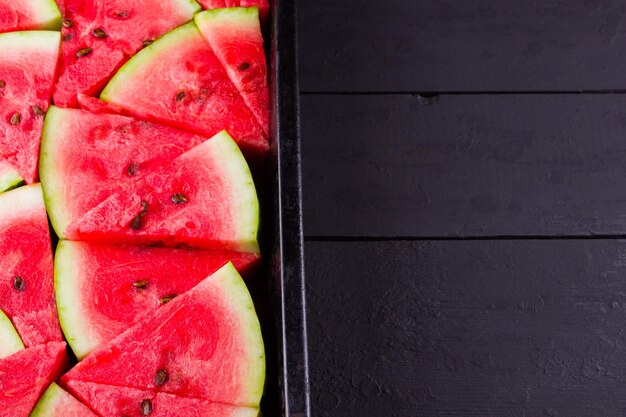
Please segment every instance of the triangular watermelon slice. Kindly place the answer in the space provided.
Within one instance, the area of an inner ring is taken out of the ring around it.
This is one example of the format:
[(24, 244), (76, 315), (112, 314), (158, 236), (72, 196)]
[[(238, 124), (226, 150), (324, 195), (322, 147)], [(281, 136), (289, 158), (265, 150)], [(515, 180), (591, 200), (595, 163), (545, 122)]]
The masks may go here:
[(0, 192), (6, 191), (11, 189), (23, 183), (23, 180), (19, 174), (11, 164), (5, 160), (0, 159)]
[(165, 165), (184, 152), (207, 140), (207, 138), (171, 128), (117, 115), (107, 114), (98, 114), (76, 109), (64, 109), (51, 106), (45, 118), (41, 151), (40, 172), (46, 203), (53, 227), (58, 235), (63, 239), (69, 223), (79, 218), (114, 193), (131, 187), (144, 172), (151, 172), (155, 166)]
[(243, 406), (258, 407), (263, 390), (265, 370), (264, 350), (260, 327), (249, 292), (233, 265), (229, 263), (189, 291), (175, 298), (142, 318), (138, 323), (107, 344), (89, 355), (62, 378), (62, 382), (71, 387), (71, 381), (83, 381), (127, 387), (147, 391), (168, 393), (180, 396)]
[(8, 317), (0, 309), (0, 360), (9, 356), (25, 348), (23, 343), (16, 330)]
[(70, 225), (65, 234), (69, 240), (91, 240), (114, 243), (127, 243), (170, 246), (183, 245), (212, 249), (223, 249), (247, 252), (258, 252), (257, 235), (259, 224), (259, 208), (254, 183), (246, 162), (234, 141), (226, 132), (222, 133), (184, 153), (162, 169), (141, 179), (130, 188), (113, 195)]
[(40, 140), (45, 112), (48, 107), (58, 57), (60, 37), (59, 32), (43, 31), (27, 31), (0, 34), (0, 159), (6, 159), (27, 183), (36, 182)]
[(18, 188), (0, 195), (0, 260), (0, 307), (12, 321), (26, 346), (31, 346), (36, 344), (62, 340), (62, 336), (55, 305), (53, 282), (53, 260), (49, 229), (40, 184)]
[(192, 416), (223, 417), (257, 417), (259, 413), (258, 408), (242, 407), (212, 402), (200, 399), (182, 397), (164, 393), (157, 393), (150, 391), (73, 380), (68, 382), (68, 388), (85, 403), (104, 417), (144, 417), (148, 415), (152, 417), (188, 417)]
[(82, 93), (89, 95), (97, 95), (119, 67), (147, 43), (159, 37), (173, 28), (191, 20), (200, 7), (194, 0), (135, 0), (131, 2), (124, 0), (64, 0), (63, 41), (61, 48), (60, 75), (55, 87), (54, 96), (55, 104), (59, 106), (76, 106), (77, 94)]
[(210, 137), (224, 129), (234, 138), (247, 156), (260, 159), (270, 147), (265, 132), (269, 129), (261, 126), (235, 86), (221, 63), (194, 23), (189, 23), (171, 31), (137, 54), (122, 67), (102, 92), (101, 97), (104, 101), (114, 104), (141, 118), (192, 131)]
[(51, 30), (59, 30), (61, 26), (61, 15), (57, 6), (54, 0), (0, 0), (0, 32), (20, 31), (37, 29), (42, 30), (46, 29)]
[(60, 319), (65, 335), (75, 354), (80, 359), (101, 345), (109, 341), (135, 323), (140, 316), (158, 307), (164, 299), (187, 291), (231, 260), (242, 276), (251, 273), (261, 259), (258, 254), (221, 251), (212, 252), (182, 249), (129, 246), (112, 246), (83, 242), (61, 241), (57, 248), (55, 259), (55, 286)]
[(65, 369), (67, 365), (66, 346), (65, 342), (53, 342), (22, 350), (0, 361), (0, 417), (28, 417), (42, 394), (54, 379), (58, 377)]
[(259, 13), (261, 20), (265, 22), (269, 14), (270, 6), (268, 0), (198, 0), (204, 9), (208, 10), (221, 8), (242, 7), (258, 7)]
[(264, 129), (264, 134), (269, 135), (269, 101), (267, 71), (265, 52), (263, 48), (263, 41), (257, 8), (248, 8), (237, 7), (232, 8), (209, 10), (195, 15), (194, 20), (200, 31), (211, 47), (226, 70), (230, 78), (238, 89), (247, 106), (251, 109), (257, 120)]
[(56, 384), (52, 383), (41, 398), (29, 417), (99, 417), (86, 406)]

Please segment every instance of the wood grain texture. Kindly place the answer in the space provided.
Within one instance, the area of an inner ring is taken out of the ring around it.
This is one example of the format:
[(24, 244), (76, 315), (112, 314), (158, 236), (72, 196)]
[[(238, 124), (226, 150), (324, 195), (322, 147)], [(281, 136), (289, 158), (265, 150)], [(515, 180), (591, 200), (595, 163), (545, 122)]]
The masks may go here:
[(305, 234), (311, 236), (407, 237), (603, 235), (626, 235), (626, 95), (444, 95), (429, 99), (413, 95), (372, 96), (368, 95), (318, 95), (302, 97), (302, 131)]
[(352, 1), (319, 0), (299, 2), (299, 24), (301, 87), (304, 92), (344, 92), (502, 91), (537, 91), (626, 89), (626, 54), (623, 47), (626, 43), (626, 3), (618, 0), (479, 0), (465, 1), (443, 0), (388, 0), (384, 2), (372, 0)]
[(626, 258), (626, 242), (615, 240), (590, 240), (529, 241), (370, 242), (308, 242), (306, 246), (313, 416), (456, 417), (623, 416), (626, 409)]

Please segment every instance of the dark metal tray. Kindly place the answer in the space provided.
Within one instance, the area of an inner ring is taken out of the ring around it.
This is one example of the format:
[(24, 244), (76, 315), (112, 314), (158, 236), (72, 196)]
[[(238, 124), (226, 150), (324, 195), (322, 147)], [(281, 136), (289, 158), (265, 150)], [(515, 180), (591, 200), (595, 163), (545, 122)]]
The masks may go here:
[(290, 0), (271, 0), (271, 17), (266, 40), (269, 57), (271, 115), (271, 156), (269, 164), (257, 178), (262, 211), (261, 247), (266, 263), (265, 271), (269, 271), (269, 288), (267, 279), (258, 279), (251, 283), (251, 291), (256, 302), (264, 334), (267, 358), (267, 375), (265, 393), (261, 408), (264, 417), (310, 417), (307, 353), (306, 320), (301, 194), (298, 79), (297, 74), (297, 48), (295, 2)]

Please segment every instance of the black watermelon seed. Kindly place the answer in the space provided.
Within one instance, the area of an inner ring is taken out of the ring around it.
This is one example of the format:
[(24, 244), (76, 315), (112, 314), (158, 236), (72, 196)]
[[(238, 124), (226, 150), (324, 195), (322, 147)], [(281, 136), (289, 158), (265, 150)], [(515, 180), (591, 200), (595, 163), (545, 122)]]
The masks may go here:
[(25, 288), (25, 283), (24, 279), (20, 276), (15, 276), (13, 279), (13, 284), (14, 288), (18, 291), (23, 291)]
[(107, 36), (106, 32), (101, 28), (94, 29), (92, 33), (94, 37), (101, 39), (106, 38)]
[(242, 71), (244, 71), (250, 68), (250, 64), (246, 62), (245, 62), (239, 66), (239, 70)]
[(127, 173), (130, 176), (134, 176), (136, 173), (138, 166), (138, 164), (132, 163), (128, 166)]
[(165, 304), (172, 300), (173, 299), (178, 295), (176, 294), (169, 294), (159, 299), (161, 304)]
[(90, 47), (86, 47), (81, 49), (76, 52), (76, 56), (80, 58), (80, 57), (84, 57), (92, 53), (92, 49)]
[(44, 116), (45, 114), (45, 112), (39, 106), (35, 105), (31, 107), (33, 111), (36, 116)]
[(175, 101), (180, 101), (185, 97), (185, 93), (186, 92), (182, 91), (177, 94), (175, 99), (177, 100)]
[(15, 125), (14, 126), (18, 125), (21, 121), (21, 115), (19, 112), (15, 112), (11, 117), (9, 121), (11, 125)]
[(6, 82), (5, 81), (0, 79), (0, 88), (4, 88), (6, 86)]
[(176, 204), (183, 204), (187, 202), (188, 201), (186, 197), (183, 194), (179, 193), (178, 193), (171, 196), (171, 201)]
[(141, 214), (138, 214), (137, 216), (132, 219), (129, 225), (129, 227), (133, 230), (139, 230), (141, 227), (141, 218), (142, 218)]
[(74, 26), (74, 22), (72, 20), (68, 19), (63, 19), (62, 22), (62, 26), (65, 28), (70, 28)]
[(138, 280), (140, 281), (136, 281), (132, 284), (134, 288), (138, 290), (142, 290), (146, 289), (149, 285), (149, 281), (145, 280)]
[(150, 45), (154, 42), (154, 40), (148, 39), (143, 41), (143, 46), (146, 47)]
[(149, 416), (152, 412), (152, 403), (150, 399), (144, 399), (141, 403), (141, 410), (142, 416)]
[(69, 41), (73, 39), (73, 35), (70, 33), (66, 34), (65, 34), (62, 39), (64, 41)]
[(140, 213), (139, 212), (139, 216), (143, 217), (147, 214), (148, 210), (148, 204), (146, 201), (142, 200), (141, 203), (142, 209)]
[(156, 373), (154, 380), (154, 384), (158, 386), (162, 386), (168, 379), (168, 375), (166, 371), (162, 369)]

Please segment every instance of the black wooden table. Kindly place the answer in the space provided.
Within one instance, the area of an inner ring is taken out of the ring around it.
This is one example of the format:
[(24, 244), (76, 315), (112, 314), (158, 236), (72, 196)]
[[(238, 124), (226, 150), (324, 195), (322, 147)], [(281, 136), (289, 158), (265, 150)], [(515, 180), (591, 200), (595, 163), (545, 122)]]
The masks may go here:
[(308, 313), (313, 415), (321, 417), (514, 416), (626, 416), (626, 93), (626, 2), (619, 0), (349, 0), (299, 1), (299, 28)]

